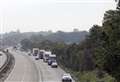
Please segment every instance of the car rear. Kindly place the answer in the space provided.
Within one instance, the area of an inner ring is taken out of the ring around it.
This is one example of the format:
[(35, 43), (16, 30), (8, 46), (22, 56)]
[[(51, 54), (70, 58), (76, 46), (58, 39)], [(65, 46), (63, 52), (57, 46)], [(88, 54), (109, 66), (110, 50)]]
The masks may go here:
[(70, 74), (64, 74), (62, 78), (62, 82), (72, 82), (72, 78)]
[(53, 68), (57, 68), (58, 66), (57, 62), (52, 62), (51, 67)]

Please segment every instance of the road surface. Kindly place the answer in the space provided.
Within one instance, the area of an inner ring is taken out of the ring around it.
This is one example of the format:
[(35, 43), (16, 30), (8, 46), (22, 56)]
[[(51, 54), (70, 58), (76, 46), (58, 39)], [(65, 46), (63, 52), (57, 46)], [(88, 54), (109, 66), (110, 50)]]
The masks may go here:
[[(56, 68), (52, 68), (49, 66), (48, 65), (48, 64), (43, 62), (43, 60), (36, 61), (35, 59), (35, 62), (37, 66), (37, 67), (39, 70), (39, 74), (40, 74), (42, 82), (61, 82), (62, 75), (65, 73), (62, 69), (59, 68), (61, 67)], [(33, 59), (34, 61), (34, 58)], [(43, 76), (41, 76), (41, 75), (42, 75)]]
[(3, 54), (1, 55), (0, 56), (0, 69), (4, 64), (7, 58), (5, 54), (4, 53), (0, 51), (0, 54)]
[(19, 51), (11, 51), (12, 55), (13, 53), (15, 57), (15, 66), (12, 72), (9, 76), (7, 80), (4, 82), (61, 82), (62, 75), (65, 73), (60, 67), (56, 68), (52, 68), (45, 63), (41, 60), (34, 60), (36, 59), (32, 56), (28, 56), (27, 53)]
[(36, 69), (37, 69), (33, 62), (27, 57), (24, 56), (24, 55), (14, 51), (10, 51), (15, 58), (15, 65), (12, 71), (8, 77), (5, 82), (38, 82), (39, 81), (38, 72)]

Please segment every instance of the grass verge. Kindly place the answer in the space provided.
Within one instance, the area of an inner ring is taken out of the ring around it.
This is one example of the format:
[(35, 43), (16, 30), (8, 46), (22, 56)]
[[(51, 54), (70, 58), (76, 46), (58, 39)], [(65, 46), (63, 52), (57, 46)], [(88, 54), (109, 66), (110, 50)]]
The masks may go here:
[(66, 71), (66, 72), (71, 74), (71, 75), (75, 81), (76, 82), (115, 82), (115, 78), (114, 78), (108, 74), (106, 72), (103, 77), (104, 78), (98, 78), (97, 75), (97, 71), (95, 70), (91, 71), (77, 72), (70, 69), (66, 68), (62, 65), (59, 66)]

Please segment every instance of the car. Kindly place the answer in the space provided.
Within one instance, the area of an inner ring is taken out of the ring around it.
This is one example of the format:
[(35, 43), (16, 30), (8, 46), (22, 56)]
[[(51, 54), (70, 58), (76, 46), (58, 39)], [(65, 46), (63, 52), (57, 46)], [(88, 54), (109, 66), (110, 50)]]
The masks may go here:
[(0, 56), (2, 56), (2, 53), (0, 51)]
[(7, 50), (6, 48), (6, 52), (9, 52), (8, 48)]
[(52, 63), (52, 61), (50, 60), (48, 60), (48, 65), (51, 65)]
[(39, 58), (35, 58), (35, 60), (39, 60)]
[(50, 54), (52, 55), (49, 55), (48, 61), (48, 65), (51, 65), (53, 63), (51, 62), (56, 62), (56, 55), (54, 54)]
[(64, 74), (63, 74), (62, 78), (62, 82), (72, 82), (72, 78), (70, 74), (68, 73)]
[(31, 56), (31, 53), (29, 51), (28, 56)]
[(56, 62), (52, 62), (51, 67), (53, 68), (57, 68), (58, 66), (57, 62), (55, 61)]

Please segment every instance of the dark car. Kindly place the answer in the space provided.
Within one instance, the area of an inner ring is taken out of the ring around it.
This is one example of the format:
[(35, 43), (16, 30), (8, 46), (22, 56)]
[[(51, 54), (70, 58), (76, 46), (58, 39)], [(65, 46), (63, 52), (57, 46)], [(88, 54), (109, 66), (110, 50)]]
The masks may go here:
[(31, 53), (28, 53), (29, 56), (31, 56)]
[(39, 55), (40, 60), (41, 59), (43, 59), (43, 54), (41, 52)]
[(52, 63), (52, 61), (50, 60), (48, 60), (48, 65), (51, 65)]
[(35, 58), (35, 60), (39, 60), (39, 58)]
[(0, 56), (2, 56), (2, 53), (0, 53)]

